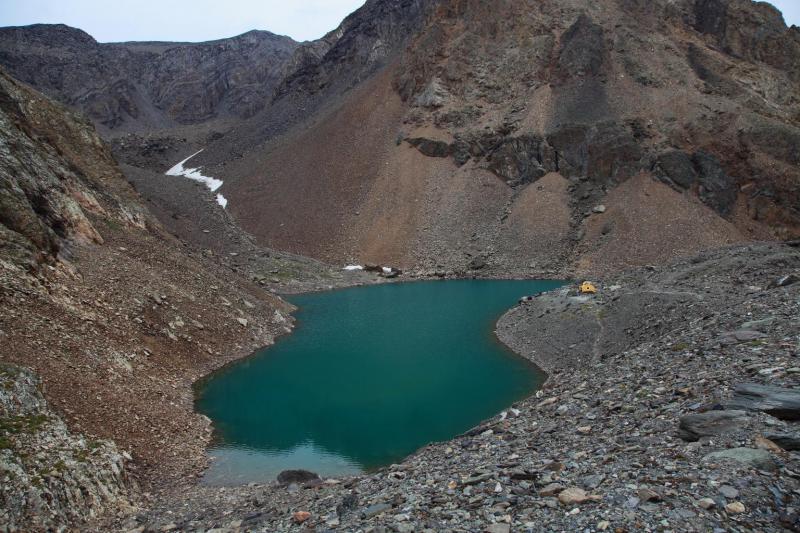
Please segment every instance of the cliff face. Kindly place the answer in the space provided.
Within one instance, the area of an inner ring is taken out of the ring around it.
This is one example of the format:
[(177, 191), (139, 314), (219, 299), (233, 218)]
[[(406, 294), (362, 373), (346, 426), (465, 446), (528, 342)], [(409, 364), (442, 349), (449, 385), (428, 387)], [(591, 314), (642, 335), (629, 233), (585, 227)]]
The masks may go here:
[(101, 44), (82, 31), (61, 25), (36, 25), (0, 29), (0, 61), (12, 75), (72, 107), (82, 111), (104, 129), (115, 131), (141, 131), (178, 125), (195, 124), (215, 119), (250, 117), (266, 105), (275, 87), (286, 74), (285, 68), (297, 46), (290, 38), (277, 36), (267, 32), (253, 31), (234, 38), (198, 44), (152, 43), (125, 43)]

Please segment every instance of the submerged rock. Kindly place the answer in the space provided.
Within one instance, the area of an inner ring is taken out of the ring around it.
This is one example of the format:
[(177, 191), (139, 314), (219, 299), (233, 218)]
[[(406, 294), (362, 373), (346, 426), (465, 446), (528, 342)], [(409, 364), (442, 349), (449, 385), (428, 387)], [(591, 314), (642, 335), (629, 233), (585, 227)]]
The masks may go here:
[(293, 483), (297, 483), (302, 484), (321, 480), (318, 474), (304, 470), (287, 470), (282, 472), (278, 475), (277, 479), (279, 483), (286, 485)]

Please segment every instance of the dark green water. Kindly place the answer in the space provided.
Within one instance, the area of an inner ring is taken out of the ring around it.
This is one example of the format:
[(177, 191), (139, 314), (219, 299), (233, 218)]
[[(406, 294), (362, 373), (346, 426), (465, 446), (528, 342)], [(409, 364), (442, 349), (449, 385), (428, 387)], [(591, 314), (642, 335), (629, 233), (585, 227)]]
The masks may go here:
[(215, 459), (205, 478), (211, 485), (271, 481), (281, 470), (303, 468), (331, 477), (361, 472), (397, 462), (430, 442), (447, 440), (467, 430), (535, 391), (544, 379), (537, 368), (502, 345), (493, 334), (496, 320), (522, 296), (550, 290), (562, 284), (554, 281), (507, 281), (465, 280), (382, 285), (291, 297), (290, 301), (299, 307), (297, 329), (273, 346), (212, 376), (198, 387), (197, 409), (213, 420), (217, 439), (210, 453)]

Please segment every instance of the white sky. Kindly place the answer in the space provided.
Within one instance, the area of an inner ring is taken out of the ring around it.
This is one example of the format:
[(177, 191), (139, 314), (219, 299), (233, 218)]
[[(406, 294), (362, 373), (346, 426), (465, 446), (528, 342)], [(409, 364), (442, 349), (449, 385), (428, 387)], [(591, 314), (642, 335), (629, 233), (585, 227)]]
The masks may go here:
[[(363, 4), (365, 0), (0, 0), (0, 26), (21, 25), (36, 23), (62, 23), (83, 29), (101, 42), (143, 40), (188, 41), (204, 41), (234, 36), (253, 29), (268, 30), (277, 34), (288, 35), (297, 40), (310, 40), (318, 38), (338, 26), (343, 18)], [(769, 0), (782, 10), (787, 23), (800, 26), (800, 0)]]
[(138, 41), (158, 40), (199, 42), (234, 36), (254, 29), (267, 30), (280, 35), (288, 35), (299, 41), (317, 39), (337, 27), (346, 16), (363, 5), (366, 0), (0, 0), (0, 26), (14, 26), (38, 23), (61, 23), (82, 29), (101, 42)]

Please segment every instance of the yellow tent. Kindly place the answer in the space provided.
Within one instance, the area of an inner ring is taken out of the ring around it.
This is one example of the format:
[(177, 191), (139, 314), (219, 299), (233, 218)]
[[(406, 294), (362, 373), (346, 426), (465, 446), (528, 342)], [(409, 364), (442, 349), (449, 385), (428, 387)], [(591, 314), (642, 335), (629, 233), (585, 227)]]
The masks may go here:
[(595, 294), (598, 292), (596, 287), (590, 282), (586, 281), (581, 285), (580, 292), (583, 294)]

